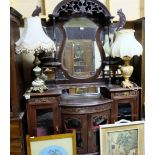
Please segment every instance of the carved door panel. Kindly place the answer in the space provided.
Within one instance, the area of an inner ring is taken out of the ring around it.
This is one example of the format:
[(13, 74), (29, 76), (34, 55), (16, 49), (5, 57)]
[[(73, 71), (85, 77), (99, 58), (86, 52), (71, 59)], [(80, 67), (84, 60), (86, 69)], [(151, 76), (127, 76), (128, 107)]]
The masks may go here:
[(93, 114), (89, 114), (88, 117), (89, 126), (88, 137), (88, 143), (89, 141), (88, 148), (88, 152), (99, 152), (100, 150), (99, 145), (100, 147), (99, 140), (100, 142), (99, 135), (99, 125), (103, 125), (104, 124), (110, 123), (110, 110), (109, 110), (102, 112)]
[(62, 114), (62, 120), (63, 128), (64, 132), (69, 132), (74, 129), (76, 130), (76, 137), (77, 149), (77, 153), (81, 154), (83, 153), (87, 153), (87, 143), (88, 145), (87, 138), (87, 115), (74, 115)]

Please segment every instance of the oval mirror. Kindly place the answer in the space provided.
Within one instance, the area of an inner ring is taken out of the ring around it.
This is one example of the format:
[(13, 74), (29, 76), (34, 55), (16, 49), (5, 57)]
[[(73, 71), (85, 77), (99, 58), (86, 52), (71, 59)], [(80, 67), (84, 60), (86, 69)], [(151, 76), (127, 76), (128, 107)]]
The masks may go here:
[(99, 49), (97, 45), (96, 38), (96, 32), (98, 28), (98, 26), (93, 22), (87, 18), (81, 17), (77, 17), (79, 18), (74, 18), (67, 22), (64, 26), (66, 33), (67, 36), (65, 45), (64, 50), (62, 55), (63, 57), (63, 65), (66, 69), (68, 74), (72, 77), (78, 79), (86, 79), (91, 77), (95, 75), (96, 74), (96, 70), (101, 66), (101, 57)]

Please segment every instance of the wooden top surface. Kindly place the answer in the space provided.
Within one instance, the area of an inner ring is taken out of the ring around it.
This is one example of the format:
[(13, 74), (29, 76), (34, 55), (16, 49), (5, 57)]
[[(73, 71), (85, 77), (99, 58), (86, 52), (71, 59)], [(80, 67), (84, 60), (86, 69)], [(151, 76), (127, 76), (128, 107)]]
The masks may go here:
[(80, 96), (72, 95), (68, 95), (64, 97), (61, 97), (60, 102), (60, 106), (75, 107), (80, 107), (91, 106), (100, 105), (108, 103), (111, 103), (112, 101), (112, 100), (105, 98), (96, 96), (84, 95), (78, 95)]
[(62, 95), (62, 90), (66, 89), (77, 88), (81, 88), (96, 87), (102, 87), (107, 90), (111, 92), (126, 91), (138, 90), (142, 88), (140, 87), (136, 86), (138, 87), (128, 88), (124, 88), (119, 85), (108, 84), (100, 83), (102, 82), (98, 82), (96, 83), (80, 83), (64, 84), (60, 84), (48, 85), (48, 90), (42, 93), (34, 93), (36, 92), (31, 93), (31, 97), (35, 97), (48, 96), (58, 96)]
[(109, 84), (110, 85), (105, 85), (105, 87), (103, 87), (111, 92), (125, 91), (139, 90), (142, 88), (138, 86), (135, 86), (131, 88), (124, 88), (119, 85)]
[(50, 88), (46, 91), (42, 93), (40, 93), (34, 92), (29, 95), (32, 97), (36, 97), (49, 96), (58, 96), (62, 94), (62, 89), (59, 89), (56, 87), (52, 88)]

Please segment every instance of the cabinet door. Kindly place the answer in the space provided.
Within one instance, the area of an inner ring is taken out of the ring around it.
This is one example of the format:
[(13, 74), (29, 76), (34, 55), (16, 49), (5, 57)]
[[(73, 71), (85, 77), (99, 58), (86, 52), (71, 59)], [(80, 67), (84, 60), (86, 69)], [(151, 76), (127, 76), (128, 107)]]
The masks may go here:
[(110, 110), (109, 110), (102, 112), (93, 114), (89, 114), (88, 117), (89, 126), (88, 133), (88, 152), (91, 153), (95, 152), (99, 152), (100, 148), (99, 150), (100, 143), (98, 142), (100, 142), (99, 135), (99, 125), (103, 125), (109, 123), (110, 123)]
[(47, 106), (30, 106), (28, 110), (27, 108), (28, 118), (28, 124), (29, 134), (32, 136), (43, 136), (48, 135), (55, 134), (60, 132), (60, 124), (58, 118), (58, 111), (56, 114), (55, 109), (55, 108)]
[(37, 136), (51, 135), (54, 134), (54, 116), (53, 109), (51, 108), (38, 108), (40, 109), (36, 109), (36, 118), (37, 132)]
[(30, 106), (28, 101), (27, 106), (27, 116), (28, 130), (28, 134), (31, 136), (37, 136), (37, 132), (36, 117), (36, 113), (35, 106)]
[(138, 104), (136, 98), (132, 98), (128, 99), (125, 99), (115, 100), (113, 104), (112, 113), (112, 122), (114, 122), (118, 121), (122, 119), (130, 120), (131, 121), (138, 120)]
[(62, 114), (62, 120), (63, 128), (64, 132), (69, 132), (74, 129), (76, 130), (76, 136), (77, 150), (78, 154), (87, 153), (87, 143), (88, 145), (87, 138), (87, 115), (74, 115)]
[(61, 123), (60, 115), (60, 111), (58, 107), (58, 103), (55, 97), (47, 97), (43, 98), (40, 98), (30, 99), (27, 104), (27, 115), (28, 127), (28, 131), (31, 137), (32, 136), (41, 136), (54, 134), (59, 133), (61, 132), (60, 121)]

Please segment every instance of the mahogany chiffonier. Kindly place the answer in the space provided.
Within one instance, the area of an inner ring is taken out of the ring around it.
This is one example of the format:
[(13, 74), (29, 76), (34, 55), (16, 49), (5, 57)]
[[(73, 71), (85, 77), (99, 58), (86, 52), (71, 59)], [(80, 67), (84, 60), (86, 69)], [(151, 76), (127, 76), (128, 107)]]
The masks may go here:
[[(113, 33), (118, 30), (124, 27), (126, 20), (124, 13), (120, 10), (117, 12), (119, 16), (119, 21), (116, 23), (111, 22), (113, 17), (105, 5), (98, 1), (94, 0), (63, 0), (57, 5), (49, 16), (48, 21), (42, 19), (42, 23), (49, 37), (55, 40), (56, 50), (53, 56), (50, 52), (40, 55), (42, 71), (48, 77), (44, 80), (49, 90), (42, 93), (32, 92), (30, 94), (30, 99), (28, 99), (26, 104), (27, 110), (28, 133), (32, 136), (36, 136), (53, 134), (71, 132), (74, 128), (76, 131), (77, 153), (80, 155), (100, 155), (100, 146), (99, 125), (102, 125), (112, 123), (123, 118), (133, 121), (139, 119), (139, 88), (132, 89), (126, 88), (122, 88), (117, 81), (121, 81), (122, 77), (113, 78), (117, 85), (110, 84), (111, 72), (113, 72), (113, 76), (116, 75), (119, 63), (114, 57), (112, 64), (110, 62), (110, 58), (106, 56), (103, 46), (109, 33)], [(108, 71), (106, 65), (113, 65), (114, 69), (110, 66)]]

